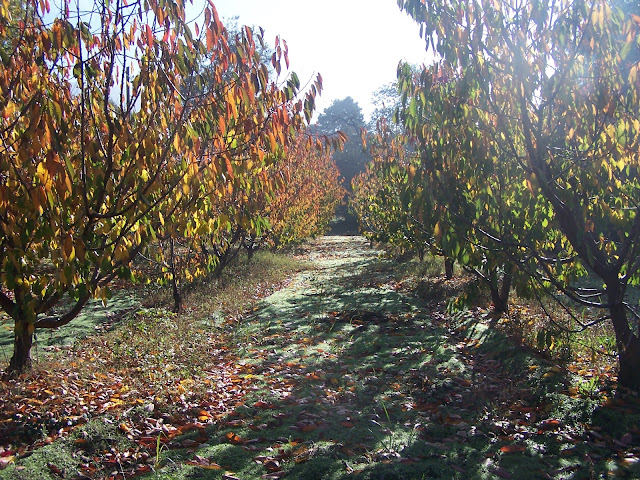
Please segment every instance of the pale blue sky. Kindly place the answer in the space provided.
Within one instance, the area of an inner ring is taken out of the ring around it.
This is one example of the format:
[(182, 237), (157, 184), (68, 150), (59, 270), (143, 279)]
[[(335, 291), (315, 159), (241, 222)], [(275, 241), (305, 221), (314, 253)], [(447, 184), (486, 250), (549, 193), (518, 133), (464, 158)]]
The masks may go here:
[[(303, 84), (315, 77), (314, 73), (319, 72), (323, 78), (323, 92), (318, 102), (319, 112), (331, 104), (332, 100), (351, 96), (360, 104), (366, 117), (371, 111), (370, 104), (373, 92), (379, 87), (395, 79), (398, 62), (402, 59), (419, 64), (426, 62), (425, 42), (419, 37), (419, 25), (398, 9), (396, 0), (213, 0), (221, 19), (239, 16), (239, 25), (263, 26), (266, 40), (271, 44), (277, 34), (288, 42), (291, 69), (296, 72)], [(203, 0), (194, 0), (195, 7)]]

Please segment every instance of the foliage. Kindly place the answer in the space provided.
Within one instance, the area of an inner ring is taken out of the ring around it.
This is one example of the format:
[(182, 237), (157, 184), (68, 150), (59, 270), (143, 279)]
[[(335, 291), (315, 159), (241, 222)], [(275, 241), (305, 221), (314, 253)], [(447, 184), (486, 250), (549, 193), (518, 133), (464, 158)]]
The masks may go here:
[(345, 184), (349, 188), (353, 177), (362, 170), (369, 159), (361, 144), (361, 130), (365, 125), (364, 118), (360, 106), (350, 96), (340, 100), (336, 100), (319, 115), (316, 123), (313, 127), (313, 132), (328, 135), (335, 134), (340, 131), (346, 136), (346, 140), (341, 150), (334, 153), (334, 159)]
[[(430, 2), (407, 0), (398, 4), (421, 24), (422, 34), (438, 56), (438, 62), (417, 72), (407, 64), (399, 66), (398, 81), (402, 104), (398, 117), (405, 127), (403, 133), (417, 153), (413, 166), (405, 166), (392, 154), (385, 160), (391, 167), (374, 166), (357, 183), (361, 213), (377, 219), (378, 236), (411, 240), (404, 225), (417, 222), (420, 230), (432, 233), (431, 248), (457, 261), (489, 284), (496, 311), (505, 311), (512, 283), (521, 295), (556, 296), (559, 302), (573, 301), (586, 308), (606, 310), (604, 315), (593, 314), (585, 321), (574, 315), (568, 328), (584, 328), (609, 319), (616, 334), (621, 384), (634, 388), (640, 387), (640, 339), (637, 333), (638, 309), (628, 288), (640, 281), (640, 232), (638, 168), (638, 140), (640, 136), (640, 108), (637, 100), (638, 18), (625, 9), (599, 1), (568, 2), (552, 0), (528, 3), (496, 2)], [(384, 191), (397, 183), (400, 171), (405, 198)], [(585, 276), (597, 276), (602, 284), (585, 287)], [(412, 209), (422, 201), (425, 206), (420, 220)]]
[(350, 203), (351, 208), (358, 218), (361, 232), (372, 241), (389, 243), (400, 249), (417, 252), (421, 260), (434, 243), (432, 229), (425, 227), (424, 218), (429, 215), (431, 206), (427, 194), (421, 186), (415, 188), (414, 179), (416, 172), (415, 165), (417, 160), (416, 155), (407, 144), (406, 139), (400, 135), (395, 135), (387, 129), (387, 125), (383, 118), (378, 125), (378, 134), (367, 139), (373, 159), (364, 172), (355, 177), (352, 183), (353, 196)]
[(309, 149), (305, 144), (305, 139), (301, 136), (286, 153), (282, 167), (276, 171), (279, 178), (279, 186), (266, 212), (270, 227), (266, 235), (269, 244), (280, 247), (307, 238), (322, 234), (326, 231), (337, 207), (343, 199), (345, 191), (339, 180), (339, 172), (332, 157), (319, 143), (315, 149)]
[[(0, 255), (2, 259), (0, 305), (15, 321), (15, 349), (9, 370), (20, 371), (27, 367), (34, 329), (58, 327), (72, 320), (92, 296), (108, 300), (110, 282), (117, 277), (131, 278), (130, 262), (150, 245), (169, 241), (170, 248), (158, 248), (158, 257), (174, 280), (178, 272), (172, 258), (167, 261), (166, 252), (174, 250), (175, 239), (188, 239), (192, 244), (228, 229), (234, 220), (250, 224), (259, 221), (242, 213), (243, 204), (233, 203), (235, 190), (272, 188), (265, 170), (310, 116), (314, 97), (320, 88), (320, 79), (303, 100), (297, 100), (299, 83), (294, 73), (281, 88), (269, 78), (268, 68), (261, 62), (256, 45), (264, 43), (260, 35), (245, 27), (232, 41), (211, 5), (204, 9), (204, 21), (195, 26), (195, 36), (184, 21), (184, 3), (147, 2), (96, 4), (82, 14), (63, 2), (55, 20), (47, 24), (49, 2), (32, 2), (34, 14), (20, 23), (17, 35), (10, 5), (4, 1), (0, 10), (0, 35), (11, 40), (12, 56), (3, 55), (0, 74), (2, 124), (0, 158)], [(278, 74), (283, 60), (288, 64), (286, 43), (277, 39), (270, 63)], [(64, 315), (43, 316), (68, 293), (76, 301)], [(202, 273), (188, 261), (183, 269), (187, 278)], [(101, 20), (92, 24), (92, 14)]]
[(369, 130), (375, 130), (380, 120), (384, 119), (388, 127), (396, 133), (401, 133), (395, 129), (401, 127), (396, 121), (401, 98), (398, 89), (398, 83), (395, 81), (379, 87), (373, 94), (372, 101), (374, 108), (368, 127)]
[[(401, 65), (398, 78), (402, 97), (401, 121), (418, 155), (413, 193), (417, 197), (419, 188), (428, 191), (434, 206), (422, 229), (433, 232), (434, 245), (491, 284), (495, 299), (504, 307), (512, 280), (520, 293), (557, 294), (585, 306), (606, 309), (605, 317), (584, 322), (575, 316), (571, 321), (581, 329), (599, 321), (610, 320), (616, 333), (621, 385), (639, 386), (640, 345), (636, 331), (638, 314), (626, 287), (638, 283), (640, 218), (637, 214), (639, 187), (637, 180), (639, 127), (637, 93), (637, 18), (605, 2), (569, 2), (553, 0), (520, 4), (509, 2), (426, 2), (407, 0), (398, 4), (421, 24), (422, 33), (439, 58), (438, 63), (419, 72)], [(405, 202), (399, 215), (394, 200), (388, 204), (389, 215), (404, 224), (403, 216), (410, 215), (410, 202)], [(603, 287), (585, 288), (575, 282), (587, 274), (600, 277)], [(497, 276), (503, 275), (503, 284), (498, 291)]]
[[(638, 213), (638, 141), (640, 129), (636, 54), (638, 33), (638, 19), (606, 1), (569, 2), (557, 0), (524, 3), (496, 2), (426, 2), (407, 0), (398, 4), (419, 22), (425, 38), (441, 59), (441, 67), (423, 73), (431, 76), (443, 71), (452, 87), (450, 108), (435, 109), (431, 113), (439, 118), (426, 119), (420, 109), (427, 107), (430, 88), (420, 87), (407, 103), (405, 124), (415, 131), (435, 125), (456, 125), (451, 131), (465, 141), (444, 142), (448, 149), (444, 158), (474, 174), (461, 174), (461, 184), (467, 188), (479, 187), (472, 200), (480, 202), (473, 210), (480, 227), (473, 230), (485, 238), (477, 244), (493, 245), (492, 250), (505, 252), (511, 261), (535, 281), (537, 292), (562, 292), (565, 297), (586, 306), (605, 309), (604, 320), (610, 320), (616, 333), (621, 385), (637, 388), (640, 384), (640, 341), (637, 335), (637, 308), (628, 302), (627, 286), (638, 282), (640, 217)], [(588, 272), (598, 276), (604, 286), (585, 290), (572, 282)], [(485, 172), (486, 159), (495, 164), (506, 188), (503, 193)], [(494, 211), (513, 214), (501, 230), (490, 207), (497, 199), (506, 207)]]

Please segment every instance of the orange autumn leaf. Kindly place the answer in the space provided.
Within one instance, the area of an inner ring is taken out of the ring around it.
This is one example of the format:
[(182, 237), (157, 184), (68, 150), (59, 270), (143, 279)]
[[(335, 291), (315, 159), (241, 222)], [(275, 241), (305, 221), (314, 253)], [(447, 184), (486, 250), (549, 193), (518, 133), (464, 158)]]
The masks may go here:
[(241, 437), (236, 434), (232, 432), (228, 432), (225, 436), (229, 441), (229, 442), (233, 444), (238, 445), (246, 443)]
[(523, 452), (527, 449), (523, 446), (519, 445), (506, 445), (502, 447), (501, 446), (500, 451), (504, 453), (518, 453)]

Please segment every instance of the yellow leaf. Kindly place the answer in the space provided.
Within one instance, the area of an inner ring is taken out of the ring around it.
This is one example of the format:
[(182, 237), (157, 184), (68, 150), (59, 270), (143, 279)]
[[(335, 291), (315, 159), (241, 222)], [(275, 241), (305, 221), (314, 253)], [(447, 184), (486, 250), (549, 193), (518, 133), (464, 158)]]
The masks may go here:
[(67, 260), (72, 260), (75, 256), (75, 250), (73, 242), (71, 235), (67, 235), (64, 239), (63, 246), (63, 251), (64, 255)]
[(434, 235), (436, 239), (436, 241), (439, 241), (442, 237), (442, 233), (440, 225), (440, 222), (437, 222), (435, 226), (434, 233)]
[(123, 244), (119, 244), (116, 248), (114, 253), (116, 261), (124, 261), (128, 260), (129, 254), (129, 253)]

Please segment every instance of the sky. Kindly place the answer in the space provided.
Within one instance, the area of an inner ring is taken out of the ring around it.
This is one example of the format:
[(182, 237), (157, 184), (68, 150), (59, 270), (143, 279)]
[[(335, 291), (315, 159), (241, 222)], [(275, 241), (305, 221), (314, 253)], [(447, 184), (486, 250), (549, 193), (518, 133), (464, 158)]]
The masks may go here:
[[(330, 105), (333, 100), (350, 96), (357, 101), (367, 119), (373, 109), (371, 102), (376, 89), (395, 80), (398, 62), (402, 60), (417, 64), (428, 63), (429, 56), (425, 50), (425, 42), (419, 37), (419, 25), (399, 9), (395, 0), (213, 0), (219, 15), (222, 20), (238, 16), (238, 25), (261, 26), (265, 31), (265, 38), (272, 46), (276, 35), (280, 35), (288, 44), (291, 70), (295, 71), (303, 85), (314, 80), (317, 73), (321, 73), (323, 80), (323, 91), (317, 102), (317, 114)], [(194, 6), (198, 4), (198, 0), (194, 0)]]

